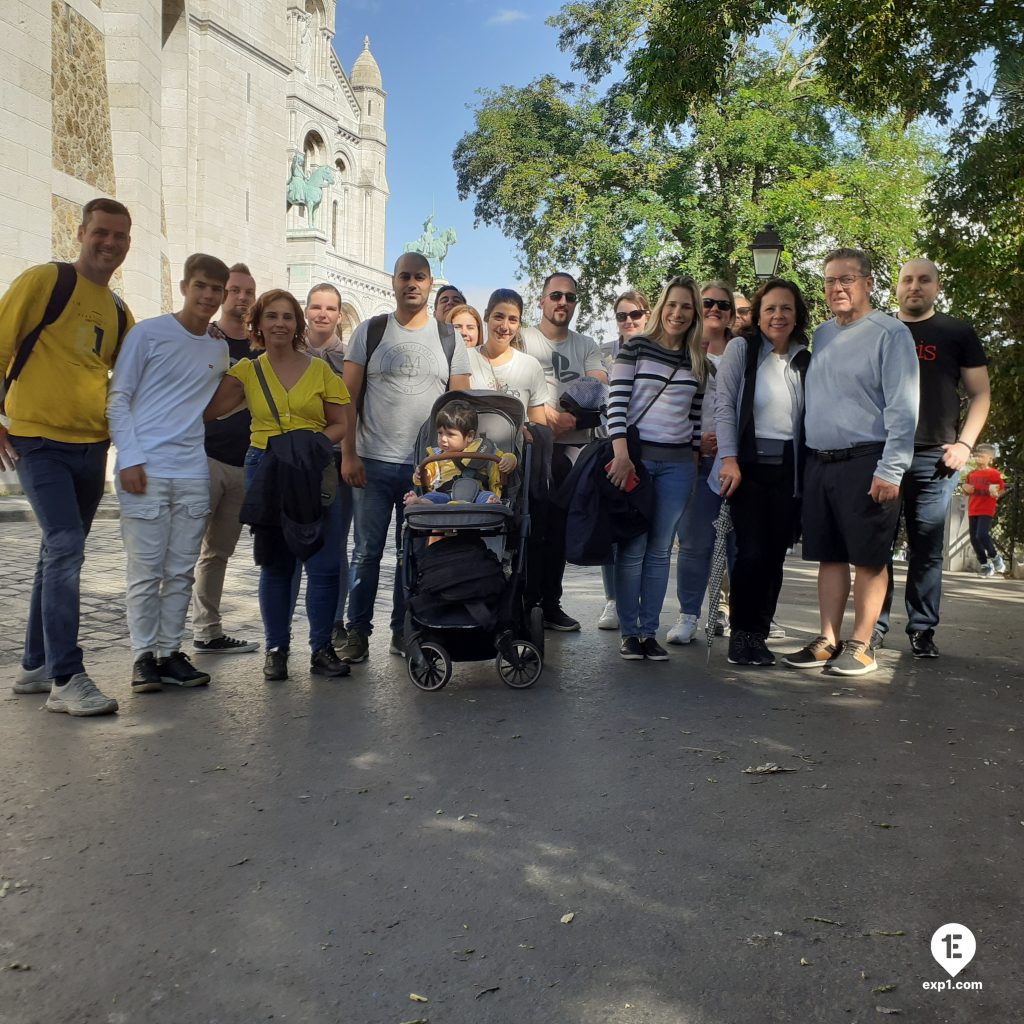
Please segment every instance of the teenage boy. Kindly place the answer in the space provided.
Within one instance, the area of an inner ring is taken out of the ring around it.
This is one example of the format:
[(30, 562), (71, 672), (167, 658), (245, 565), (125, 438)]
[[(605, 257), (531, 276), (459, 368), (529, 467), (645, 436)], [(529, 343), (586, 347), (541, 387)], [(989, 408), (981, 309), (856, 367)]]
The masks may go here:
[(209, 471), (204, 446), (203, 413), (229, 363), (228, 343), (207, 333), (210, 320), (222, 303), (230, 270), (218, 258), (195, 253), (186, 260), (180, 289), (185, 301), (180, 311), (143, 321), (129, 333), (111, 381), (108, 410), (112, 438), (117, 450), (116, 487), (121, 507), (121, 528), (126, 557), (127, 617), (134, 660), (132, 688), (135, 693), (160, 690), (163, 683), (188, 687), (208, 684), (210, 676), (195, 669), (181, 648), (196, 562), (210, 509)]
[[(125, 205), (100, 197), (86, 203), (78, 233), (79, 259), (67, 269), (51, 263), (31, 268), (16, 279), (0, 301), (0, 371), (10, 383), (4, 408), (9, 421), (0, 427), (0, 469), (16, 472), (41, 530), (42, 541), (30, 602), (21, 671), (12, 688), (16, 694), (49, 693), (46, 710), (88, 717), (117, 711), (117, 701), (104, 695), (85, 671), (79, 642), (80, 578), (86, 539), (104, 489), (109, 438), (106, 409), (109, 374), (120, 349), (124, 331), (134, 323), (130, 313), (108, 288), (111, 277), (129, 253), (131, 218)], [(59, 311), (62, 274), (68, 290)]]
[[(239, 515), (245, 492), (244, 459), (250, 443), (251, 417), (246, 407), (220, 419), (205, 424), (205, 446), (210, 484), (210, 513), (195, 570), (195, 582), (192, 604), (193, 646), (197, 652), (212, 654), (248, 653), (258, 650), (259, 643), (226, 635), (222, 624), (221, 605), (227, 564), (235, 550), (242, 528)], [(220, 318), (210, 327), (209, 334), (223, 339), (228, 347), (230, 365), (251, 357), (252, 351), (243, 318), (256, 298), (256, 283), (248, 267), (242, 262), (230, 267)]]

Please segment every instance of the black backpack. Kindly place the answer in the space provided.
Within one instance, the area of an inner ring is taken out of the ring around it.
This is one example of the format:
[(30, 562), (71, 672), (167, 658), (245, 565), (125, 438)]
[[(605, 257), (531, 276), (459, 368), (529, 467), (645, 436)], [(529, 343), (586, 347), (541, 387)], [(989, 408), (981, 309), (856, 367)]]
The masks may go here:
[(417, 617), (428, 616), (431, 611), (454, 604), (464, 605), (482, 626), (494, 617), (491, 610), (508, 585), (498, 556), (478, 536), (456, 535), (429, 545), (418, 559), (418, 570), (410, 607)]

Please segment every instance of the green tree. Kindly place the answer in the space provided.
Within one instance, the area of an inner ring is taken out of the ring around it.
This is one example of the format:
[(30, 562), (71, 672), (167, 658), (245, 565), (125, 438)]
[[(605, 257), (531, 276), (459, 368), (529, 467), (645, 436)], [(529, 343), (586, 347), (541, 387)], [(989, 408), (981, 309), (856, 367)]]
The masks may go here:
[(585, 284), (581, 319), (606, 314), (612, 294), (626, 282), (654, 291), (669, 272), (723, 278), (747, 288), (753, 286), (749, 242), (765, 222), (775, 223), (786, 246), (783, 269), (799, 278), (812, 299), (820, 292), (818, 257), (834, 244), (860, 244), (873, 254), (884, 283), (912, 250), (928, 176), (936, 167), (936, 151), (924, 134), (893, 119), (878, 124), (860, 119), (832, 100), (826, 88), (782, 40), (773, 54), (748, 46), (733, 59), (719, 94), (702, 103), (675, 129), (650, 128), (637, 118), (633, 95), (621, 86), (603, 95), (546, 77), (520, 89), (508, 87), (485, 96), (475, 115), (475, 128), (460, 140), (453, 156), (461, 198), (474, 195), (477, 220), (498, 226), (520, 245), (523, 270), (534, 279), (559, 266), (579, 268)]

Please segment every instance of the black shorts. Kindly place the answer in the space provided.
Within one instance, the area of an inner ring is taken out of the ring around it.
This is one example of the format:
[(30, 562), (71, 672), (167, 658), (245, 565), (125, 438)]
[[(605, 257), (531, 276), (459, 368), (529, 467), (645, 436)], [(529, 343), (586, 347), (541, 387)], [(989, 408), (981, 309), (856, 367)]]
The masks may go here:
[(878, 503), (868, 496), (880, 452), (869, 451), (844, 461), (824, 462), (812, 449), (808, 454), (804, 480), (802, 507), (803, 558), (808, 561), (845, 563), (870, 567), (885, 566), (890, 560), (900, 512), (900, 502)]

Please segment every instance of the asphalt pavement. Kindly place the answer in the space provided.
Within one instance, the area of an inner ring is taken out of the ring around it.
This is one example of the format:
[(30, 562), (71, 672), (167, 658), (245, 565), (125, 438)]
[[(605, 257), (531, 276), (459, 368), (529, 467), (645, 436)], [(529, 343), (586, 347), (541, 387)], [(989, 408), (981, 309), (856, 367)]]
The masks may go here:
[[(617, 655), (617, 635), (592, 628), (603, 602), (598, 570), (570, 570), (564, 605), (586, 623), (581, 634), (548, 635), (547, 666), (535, 689), (514, 692), (501, 683), (491, 663), (459, 665), (448, 688), (433, 694), (414, 690), (401, 659), (388, 655), (383, 602), (369, 662), (341, 681), (308, 677), (297, 623), (290, 681), (271, 685), (261, 679), (262, 654), (196, 658), (215, 677), (210, 688), (132, 696), (123, 615), (123, 568), (116, 522), (98, 521), (90, 541), (83, 596), (88, 667), (103, 689), (122, 701), (118, 716), (76, 720), (42, 711), (44, 698), (10, 694), (37, 542), (32, 524), (0, 523), (0, 674), (6, 683), (0, 699), (0, 1024), (240, 1024), (258, 1021), (363, 1024), (725, 1024), (902, 1020), (967, 1024), (1021, 1020), (1022, 792), (1021, 582), (948, 576), (938, 661), (913, 660), (898, 616), (878, 673), (858, 681), (784, 669), (738, 670), (726, 664), (724, 641), (672, 649), (668, 663), (625, 663)], [(778, 617), (791, 636), (773, 649), (789, 651), (816, 632), (813, 570), (792, 559)], [(225, 604), (230, 632), (259, 638), (253, 567), (243, 545), (231, 568)], [(932, 935), (948, 922), (966, 926), (976, 938), (977, 954), (954, 980), (931, 955)], [(983, 987), (938, 992), (924, 987), (943, 980)], [(670, 598), (662, 626), (675, 620)]]

